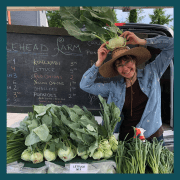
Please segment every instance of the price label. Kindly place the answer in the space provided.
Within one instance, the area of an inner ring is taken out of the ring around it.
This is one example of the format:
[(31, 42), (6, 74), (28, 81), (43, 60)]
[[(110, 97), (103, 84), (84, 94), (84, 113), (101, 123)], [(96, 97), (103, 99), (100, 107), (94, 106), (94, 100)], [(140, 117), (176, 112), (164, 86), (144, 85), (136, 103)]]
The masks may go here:
[(73, 172), (80, 172), (78, 173), (83, 172), (87, 172), (88, 168), (88, 164), (78, 164), (80, 163), (77, 164), (73, 163), (75, 164), (70, 164), (70, 171)]

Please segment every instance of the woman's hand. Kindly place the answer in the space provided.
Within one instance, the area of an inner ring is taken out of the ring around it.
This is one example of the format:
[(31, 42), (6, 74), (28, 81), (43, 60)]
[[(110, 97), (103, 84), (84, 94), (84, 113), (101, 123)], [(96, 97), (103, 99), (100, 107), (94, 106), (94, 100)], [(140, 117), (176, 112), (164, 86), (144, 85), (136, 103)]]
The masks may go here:
[(122, 37), (126, 38), (127, 42), (126, 41), (127, 46), (129, 44), (135, 45), (137, 44), (141, 45), (145, 45), (146, 44), (146, 40), (145, 39), (141, 39), (134, 34), (135, 33), (128, 31), (123, 32), (120, 36), (121, 37)]
[(108, 53), (111, 51), (107, 49), (106, 49), (105, 45), (106, 47), (106, 43), (103, 43), (98, 50), (98, 61), (97, 59), (96, 66), (99, 67), (100, 67), (106, 58)]

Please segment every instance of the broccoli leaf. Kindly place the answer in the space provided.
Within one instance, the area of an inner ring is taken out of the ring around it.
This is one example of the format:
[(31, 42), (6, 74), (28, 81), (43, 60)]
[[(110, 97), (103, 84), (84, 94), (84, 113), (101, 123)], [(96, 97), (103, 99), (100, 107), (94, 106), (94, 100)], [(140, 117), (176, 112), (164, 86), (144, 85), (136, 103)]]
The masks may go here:
[(32, 120), (32, 123), (29, 125), (28, 126), (30, 132), (33, 131), (31, 130), (35, 128), (38, 127), (38, 121), (36, 120)]
[(107, 12), (109, 9), (109, 7), (101, 6), (103, 7), (98, 6), (96, 7), (92, 7), (92, 10), (100, 13), (101, 12)]
[(36, 119), (38, 116), (42, 116), (47, 113), (45, 112), (51, 107), (45, 106), (38, 106), (34, 105), (33, 107), (34, 111), (38, 114), (36, 114)]
[(46, 115), (44, 115), (41, 120), (42, 122), (42, 124), (46, 124), (47, 128), (49, 126), (52, 126), (52, 118), (50, 116)]
[(49, 133), (49, 131), (48, 127), (44, 124), (41, 125), (33, 130), (34, 134), (35, 132), (36, 134), (42, 141), (46, 141), (48, 137)]
[[(113, 134), (115, 126), (116, 126), (117, 122), (119, 122), (121, 120), (120, 115), (120, 109), (113, 103), (115, 102), (109, 103), (111, 104), (106, 104), (106, 100), (104, 99), (99, 95), (98, 96), (101, 103), (102, 103), (103, 109), (101, 107), (101, 114), (102, 114), (101, 116), (103, 120), (104, 124), (103, 125), (107, 132), (109, 138)], [(100, 129), (102, 134), (103, 133), (104, 135), (104, 131), (102, 127), (101, 129), (99, 126), (99, 131)]]
[(89, 147), (89, 151), (90, 155), (89, 155), (91, 158), (93, 154), (98, 147), (98, 139), (96, 139), (96, 141), (90, 145), (92, 146)]
[(62, 7), (61, 5), (60, 10), (60, 12), (59, 12), (61, 16), (61, 19), (65, 20), (69, 20), (73, 22), (78, 22), (80, 18), (80, 7)]
[(28, 136), (27, 136), (25, 140), (25, 144), (26, 146), (30, 146), (41, 141), (41, 140), (37, 134), (32, 131), (31, 132)]
[(78, 39), (82, 41), (91, 41), (97, 38), (96, 37), (94, 34), (82, 31), (81, 30), (75, 23), (74, 25), (74, 22), (66, 20), (62, 22), (62, 23), (64, 27), (68, 32), (71, 36), (73, 36)]
[(84, 112), (78, 105), (74, 105), (73, 108), (70, 108), (78, 115), (83, 115), (84, 113)]
[[(110, 8), (106, 7), (107, 8), (100, 8), (99, 7), (98, 12), (94, 11), (94, 8), (90, 9), (89, 7), (84, 7), (83, 5), (83, 9), (85, 9), (85, 10), (90, 12), (91, 15), (95, 18), (99, 19), (104, 22), (108, 24), (109, 25), (113, 25), (115, 22), (115, 18), (113, 12)], [(95, 7), (95, 10), (97, 10), (97, 7)]]
[(83, 15), (81, 15), (81, 19), (84, 23), (86, 28), (91, 31), (94, 32), (96, 32), (96, 34), (105, 34), (106, 33), (106, 29), (102, 28), (98, 23), (94, 22), (85, 16)]
[(97, 129), (98, 125), (98, 122), (97, 121), (93, 121), (87, 118), (87, 116), (82, 116), (79, 121), (79, 123), (81, 123), (84, 127), (88, 127), (87, 126), (89, 123), (92, 127), (93, 125), (93, 128)]
[(79, 152), (83, 152), (87, 150), (88, 147), (81, 143), (79, 143), (77, 147)]

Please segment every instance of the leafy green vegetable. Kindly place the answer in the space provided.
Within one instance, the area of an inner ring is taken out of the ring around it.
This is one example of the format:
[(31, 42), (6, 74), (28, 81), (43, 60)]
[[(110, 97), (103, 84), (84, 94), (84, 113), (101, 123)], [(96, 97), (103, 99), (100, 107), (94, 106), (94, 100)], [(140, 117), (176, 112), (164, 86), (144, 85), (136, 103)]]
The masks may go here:
[(35, 134), (33, 130), (26, 138), (25, 140), (25, 144), (26, 146), (30, 146), (41, 141), (41, 140), (37, 134), (36, 133)]
[[(113, 38), (117, 38), (120, 37), (117, 35), (122, 34), (122, 32), (119, 28), (115, 26), (115, 17), (113, 11), (108, 7), (87, 7), (83, 6), (83, 10), (81, 14), (80, 11), (80, 7), (60, 7), (60, 13), (63, 27), (67, 30), (69, 34), (82, 41), (91, 41), (97, 38), (101, 40), (102, 43), (106, 43), (106, 41), (108, 41)], [(111, 50), (114, 50), (112, 49), (116, 47), (114, 46), (110, 46), (106, 44), (107, 48)], [(124, 46), (125, 44), (125, 40), (124, 43), (118, 44), (118, 46)]]
[(20, 132), (18, 128), (13, 128), (7, 127), (7, 139), (6, 140), (7, 146), (6, 145), (7, 150), (7, 154), (6, 161), (7, 159), (7, 164), (11, 163), (15, 161), (18, 161), (21, 157), (22, 152), (27, 148), (24, 143), (25, 141), (24, 135)]
[(103, 99), (99, 94), (98, 96), (100, 101), (103, 107), (103, 109), (101, 106), (101, 116), (104, 122), (104, 124), (103, 125), (107, 132), (107, 134), (109, 138), (113, 135), (114, 129), (117, 123), (118, 121), (119, 123), (121, 119), (120, 116), (120, 109), (113, 103), (115, 102), (113, 102), (109, 104), (106, 103), (105, 99)]
[(43, 125), (44, 123), (47, 127), (51, 128), (52, 126), (52, 117), (51, 117), (46, 114), (46, 115), (43, 116), (41, 120), (42, 122)]
[(159, 172), (160, 159), (163, 147), (162, 146), (162, 142), (158, 143), (157, 139), (155, 137), (152, 144), (152, 145), (149, 150), (148, 153), (147, 161), (149, 166), (150, 166), (154, 174), (158, 174)]
[(38, 127), (38, 121), (33, 119), (31, 123), (31, 124), (28, 125), (29, 131), (31, 132), (34, 128)]
[[(63, 108), (63, 112), (61, 112), (61, 119), (63, 123), (64, 123), (71, 129), (70, 136), (74, 141), (76, 141), (78, 147), (84, 144), (84, 145), (88, 146), (89, 150), (88, 148), (89, 156), (91, 157), (98, 146), (98, 124), (96, 120), (92, 118), (90, 121), (86, 115), (88, 114), (88, 116), (90, 115), (87, 111), (83, 112), (82, 110), (80, 111), (78, 107), (76, 106), (72, 108), (68, 108), (67, 106), (62, 106)], [(76, 109), (78, 108), (78, 112), (76, 114)]]
[(160, 156), (162, 157), (160, 157), (159, 172), (160, 174), (164, 174), (173, 173), (174, 167), (174, 156), (173, 152), (170, 151), (166, 148), (168, 147), (163, 147), (162, 152)]
[[(10, 129), (15, 132), (8, 137), (12, 139), (17, 133), (23, 134), (23, 141), (24, 147), (21, 155), (22, 159), (27, 160), (29, 159), (28, 152), (31, 154), (32, 158), (31, 158), (34, 163), (41, 162), (42, 158), (38, 159), (41, 155), (45, 157), (48, 161), (54, 160), (57, 150), (59, 158), (65, 161), (69, 161), (77, 155), (83, 157), (81, 158), (86, 159), (89, 157), (95, 157), (94, 154), (97, 150), (97, 149), (101, 149), (101, 158), (109, 158), (112, 154), (112, 149), (114, 152), (117, 147), (117, 140), (112, 137), (111, 140), (111, 145), (107, 135), (113, 135), (113, 129), (115, 124), (119, 118), (119, 112), (114, 104), (109, 105), (105, 103), (105, 99), (101, 98), (104, 106), (104, 111), (102, 108), (102, 113), (106, 115), (109, 121), (105, 126), (99, 125), (95, 118), (90, 111), (89, 112), (85, 106), (83, 109), (76, 105), (72, 108), (70, 108), (64, 105), (62, 106), (57, 106), (53, 104), (33, 106), (34, 111), (29, 113), (27, 117), (21, 122), (19, 127), (15, 129)], [(107, 132), (108, 123), (110, 127)], [(107, 153), (104, 155), (105, 151)], [(29, 149), (25, 151), (25, 149)]]
[(38, 134), (38, 136), (41, 140), (42, 141), (46, 141), (49, 135), (49, 131), (48, 127), (44, 124), (41, 125), (33, 130), (34, 134), (35, 132), (37, 136)]
[(38, 113), (36, 114), (36, 118), (39, 116), (41, 116), (47, 113), (45, 112), (51, 107), (47, 106), (37, 106), (35, 105), (33, 106), (34, 112)]
[(129, 174), (143, 174), (147, 173), (162, 174), (168, 174), (173, 172), (174, 166), (174, 154), (165, 147), (162, 146), (162, 142), (158, 142), (156, 138), (153, 139), (153, 144), (146, 140), (143, 143), (143, 141), (136, 137), (133, 141), (119, 141), (118, 144), (118, 148), (115, 156), (116, 166), (116, 173)]

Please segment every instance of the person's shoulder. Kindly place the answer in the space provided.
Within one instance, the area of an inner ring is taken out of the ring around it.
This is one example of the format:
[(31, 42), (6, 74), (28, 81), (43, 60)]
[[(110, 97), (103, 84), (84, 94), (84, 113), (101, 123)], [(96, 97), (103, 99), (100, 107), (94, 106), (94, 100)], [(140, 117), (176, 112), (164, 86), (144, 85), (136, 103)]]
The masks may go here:
[(114, 80), (110, 81), (110, 87), (113, 88), (120, 86), (122, 86), (124, 83), (124, 78), (122, 77), (120, 77), (119, 80)]

